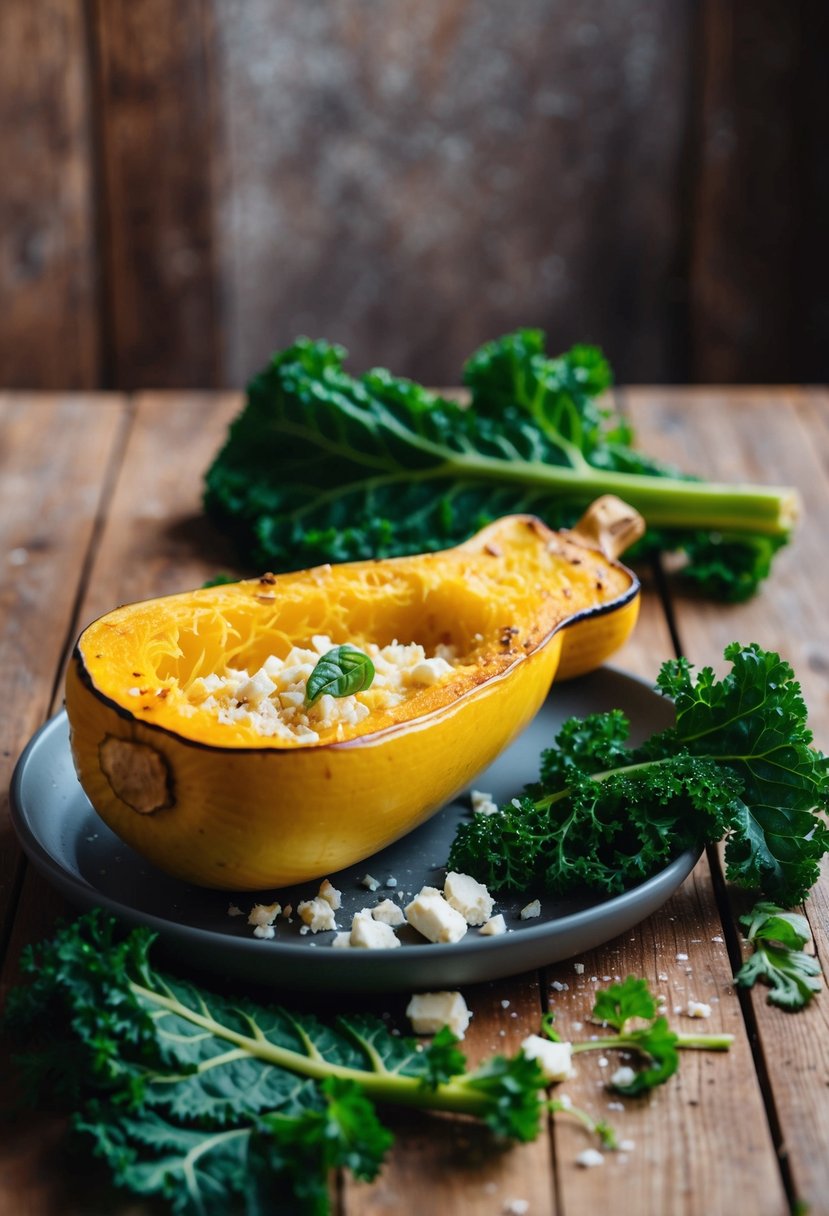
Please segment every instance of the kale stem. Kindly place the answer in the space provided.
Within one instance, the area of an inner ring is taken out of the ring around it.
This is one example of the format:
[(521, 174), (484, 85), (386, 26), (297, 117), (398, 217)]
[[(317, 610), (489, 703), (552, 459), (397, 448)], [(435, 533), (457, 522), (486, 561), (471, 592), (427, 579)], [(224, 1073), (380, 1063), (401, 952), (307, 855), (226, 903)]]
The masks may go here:
[[(642, 1055), (648, 1053), (637, 1039), (622, 1034), (593, 1039), (572, 1044), (572, 1055), (595, 1050), (622, 1050), (635, 1051)], [(730, 1034), (698, 1034), (694, 1035), (675, 1033), (675, 1046), (680, 1049), (727, 1051), (733, 1045), (734, 1036)]]

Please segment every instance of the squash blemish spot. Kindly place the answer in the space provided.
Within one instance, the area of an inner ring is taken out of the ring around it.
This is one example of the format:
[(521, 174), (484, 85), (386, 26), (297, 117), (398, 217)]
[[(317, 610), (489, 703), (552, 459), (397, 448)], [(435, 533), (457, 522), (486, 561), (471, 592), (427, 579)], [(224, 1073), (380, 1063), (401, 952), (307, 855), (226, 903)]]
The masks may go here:
[(116, 796), (139, 814), (149, 814), (173, 806), (171, 774), (166, 760), (156, 749), (148, 745), (107, 735), (99, 746), (100, 767)]

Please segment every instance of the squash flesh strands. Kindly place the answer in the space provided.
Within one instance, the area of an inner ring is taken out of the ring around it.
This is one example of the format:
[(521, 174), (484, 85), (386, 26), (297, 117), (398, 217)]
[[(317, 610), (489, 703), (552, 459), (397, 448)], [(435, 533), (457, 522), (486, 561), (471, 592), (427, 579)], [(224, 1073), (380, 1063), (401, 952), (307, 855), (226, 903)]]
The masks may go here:
[[(117, 609), (83, 631), (67, 675), (66, 701), (77, 773), (93, 805), (113, 830), (156, 865), (185, 880), (232, 891), (282, 886), (334, 872), (375, 852), (417, 826), (461, 789), (521, 731), (542, 704), (553, 678), (575, 675), (600, 665), (628, 636), (638, 613), (638, 581), (612, 556), (641, 531), (642, 519), (623, 504), (604, 501), (571, 533), (556, 534), (531, 516), (501, 519), (456, 549), (401, 559), (340, 565), (209, 588)], [(308, 642), (313, 634), (328, 634), (335, 643), (418, 641), (428, 650), (449, 644), (459, 657), (447, 678), (414, 691), (399, 706), (375, 708), (360, 724), (321, 732), (318, 743), (304, 744), (260, 736), (248, 722), (226, 723), (187, 701), (187, 685), (196, 677), (232, 664), (254, 670), (268, 656)]]

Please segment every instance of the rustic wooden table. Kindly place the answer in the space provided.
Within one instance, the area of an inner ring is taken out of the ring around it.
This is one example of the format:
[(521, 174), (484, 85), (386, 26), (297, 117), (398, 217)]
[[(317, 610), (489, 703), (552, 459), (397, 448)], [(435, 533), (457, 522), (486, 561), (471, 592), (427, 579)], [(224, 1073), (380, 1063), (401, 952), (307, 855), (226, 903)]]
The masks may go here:
[[(628, 1100), (611, 1112), (600, 1066), (593, 1056), (581, 1057), (578, 1078), (566, 1087), (573, 1101), (612, 1121), (633, 1150), (606, 1156), (601, 1168), (581, 1169), (575, 1159), (588, 1142), (582, 1129), (559, 1117), (534, 1144), (500, 1153), (461, 1120), (409, 1116), (393, 1121), (398, 1139), (380, 1179), (373, 1186), (345, 1180), (336, 1190), (336, 1209), (348, 1216), (421, 1212), (495, 1216), (526, 1200), (529, 1216), (612, 1211), (639, 1216), (712, 1216), (739, 1213), (772, 1216), (791, 1211), (829, 1212), (829, 995), (823, 994), (806, 1010), (790, 1016), (766, 1004), (764, 989), (738, 996), (730, 980), (741, 951), (734, 915), (746, 906), (725, 887), (716, 855), (704, 859), (660, 913), (584, 958), (583, 976), (569, 962), (465, 992), (474, 1017), (464, 1045), (471, 1057), (518, 1045), (549, 1004), (563, 1024), (587, 1020), (598, 978), (643, 975), (673, 1010), (692, 997), (713, 1003), (713, 1017), (701, 1028), (735, 1035), (730, 1054), (685, 1053), (678, 1076), (646, 1099)], [(60, 706), (62, 667), (79, 626), (119, 603), (196, 586), (229, 563), (199, 515), (200, 479), (240, 401), (235, 395), (170, 393), (138, 395), (7, 395), (0, 398), (0, 560), (2, 571), (0, 758), (6, 785), (16, 758), (33, 731)], [(616, 664), (647, 679), (678, 649), (696, 664), (717, 663), (729, 640), (756, 641), (785, 655), (802, 682), (818, 746), (829, 749), (826, 526), (829, 521), (829, 395), (822, 390), (643, 390), (620, 392), (644, 449), (720, 478), (798, 485), (804, 500), (804, 520), (759, 597), (744, 606), (726, 607), (681, 596), (659, 578), (646, 587), (640, 624)], [(0, 1138), (0, 1214), (42, 1216), (148, 1212), (62, 1150), (62, 1118), (42, 1112), (4, 1126)], [(4, 810), (0, 823), (0, 955), (3, 989), (16, 982), (21, 947), (48, 934), (65, 905), (22, 856)], [(829, 957), (829, 880), (823, 879), (806, 906), (820, 957)]]

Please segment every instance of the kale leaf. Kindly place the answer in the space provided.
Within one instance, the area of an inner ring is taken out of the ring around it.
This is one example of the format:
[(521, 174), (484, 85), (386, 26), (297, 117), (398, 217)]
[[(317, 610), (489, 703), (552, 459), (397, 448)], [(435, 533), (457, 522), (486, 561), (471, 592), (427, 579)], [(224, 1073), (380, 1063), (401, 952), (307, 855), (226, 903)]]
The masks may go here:
[(26, 952), (22, 966), (29, 983), (11, 992), (5, 1020), (14, 1037), (29, 1046), (20, 1059), (31, 1098), (60, 1091), (74, 1109), (74, 1127), (92, 1140), (96, 1152), (108, 1162), (116, 1182), (138, 1194), (166, 1198), (176, 1213), (223, 1216), (239, 1202), (262, 1216), (295, 1210), (323, 1214), (329, 1210), (328, 1173), (342, 1167), (364, 1180), (376, 1177), (392, 1139), (375, 1112), (376, 1102), (463, 1113), (482, 1120), (501, 1136), (527, 1141), (537, 1136), (544, 1104), (540, 1066), (522, 1055), (489, 1058), (471, 1072), (450, 1031), (443, 1029), (428, 1048), (392, 1033), (379, 1018), (353, 1014), (328, 1024), (311, 1015), (215, 994), (155, 969), (148, 957), (154, 934), (141, 928), (120, 939), (112, 919), (98, 909), (61, 928), (52, 940)]
[(467, 363), (463, 377), (472, 399), (466, 407), (380, 369), (356, 378), (345, 372), (343, 348), (302, 338), (279, 354), (249, 383), (246, 406), (231, 425), (227, 441), (206, 473), (205, 506), (212, 518), (234, 537), (245, 560), (260, 568), (295, 569), (323, 562), (387, 557), (456, 545), (493, 518), (518, 511), (539, 514), (552, 528), (571, 524), (591, 501), (604, 492), (616, 493), (644, 515), (650, 528), (639, 551), (682, 549), (688, 558), (687, 572), (701, 588), (721, 598), (741, 599), (753, 594), (794, 524), (795, 494), (787, 489), (725, 486), (696, 480), (637, 451), (630, 426), (599, 397), (611, 382), (611, 371), (598, 349), (579, 345), (555, 359), (545, 354), (543, 333), (528, 328), (483, 346)]
[(811, 933), (806, 918), (768, 902), (759, 902), (751, 912), (739, 918), (746, 931), (746, 939), (754, 948), (753, 954), (747, 958), (734, 977), (736, 983), (743, 987), (752, 987), (759, 979), (769, 986), (768, 1002), (790, 1011), (802, 1008), (820, 991), (820, 964), (814, 955), (805, 953), (803, 947), (811, 942)]
[(757, 645), (732, 644), (724, 651), (732, 669), (720, 680), (708, 666), (696, 674), (684, 658), (663, 664), (656, 687), (675, 704), (675, 723), (637, 748), (627, 747), (628, 722), (618, 710), (568, 721), (541, 760), (539, 780), (493, 815), (477, 815), (459, 826), (449, 854), (448, 866), (473, 875), (494, 891), (541, 889), (560, 895), (583, 887), (613, 895), (645, 879), (683, 850), (726, 838), (727, 877), (741, 887), (760, 890), (789, 907), (801, 900), (818, 877), (820, 860), (829, 849), (829, 831), (821, 814), (829, 805), (829, 760), (813, 747), (801, 690), (788, 663)]

